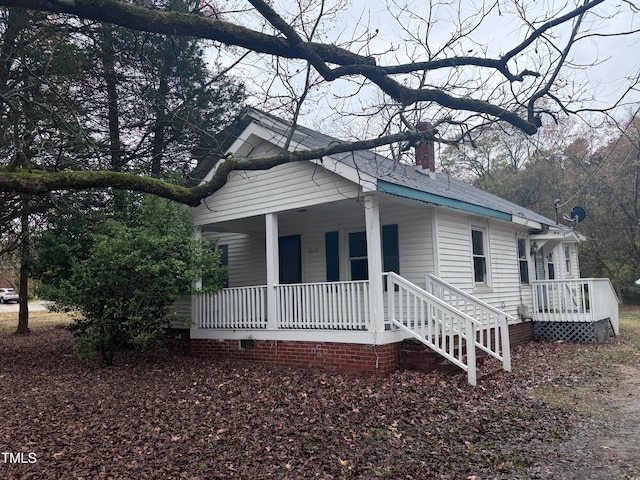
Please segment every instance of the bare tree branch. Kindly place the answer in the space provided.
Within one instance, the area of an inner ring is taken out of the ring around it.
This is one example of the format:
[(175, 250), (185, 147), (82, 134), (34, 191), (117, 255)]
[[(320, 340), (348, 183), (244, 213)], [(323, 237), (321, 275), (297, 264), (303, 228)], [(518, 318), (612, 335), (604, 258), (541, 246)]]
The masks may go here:
[[(277, 33), (271, 34), (241, 24), (234, 15), (161, 11), (123, 0), (0, 0), (0, 6), (56, 13), (125, 27), (133, 30), (175, 36), (199, 37), (256, 53), (274, 56), (277, 63), (282, 59), (305, 62), (305, 83), (301, 94), (293, 89), (288, 94), (297, 94), (294, 121), (311, 86), (340, 79), (352, 82), (357, 93), (375, 85), (393, 119), (398, 113), (405, 123), (397, 126), (405, 131), (359, 142), (341, 143), (324, 148), (255, 159), (226, 158), (220, 165), (213, 179), (205, 185), (191, 188), (180, 187), (155, 179), (123, 173), (99, 171), (64, 171), (60, 172), (28, 171), (17, 162), (7, 162), (12, 168), (0, 167), (0, 192), (35, 195), (57, 190), (111, 187), (152, 193), (191, 205), (220, 188), (231, 171), (265, 169), (288, 162), (321, 158), (326, 155), (372, 148), (401, 141), (410, 142), (418, 139), (404, 113), (436, 112), (442, 121), (460, 130), (458, 139), (467, 137), (469, 131), (481, 124), (503, 121), (529, 135), (535, 134), (541, 126), (540, 112), (546, 111), (545, 99), (557, 103), (556, 111), (572, 112), (557, 89), (562, 70), (569, 64), (568, 54), (574, 44), (581, 38), (579, 34), (582, 17), (602, 4), (605, 0), (586, 0), (578, 6), (563, 4), (562, 8), (535, 21), (526, 20), (524, 6), (517, 1), (515, 7), (527, 32), (515, 41), (516, 45), (505, 53), (487, 55), (488, 48), (473, 56), (473, 49), (460, 50), (463, 41), (490, 15), (502, 15), (503, 2), (478, 6), (478, 18), (463, 11), (461, 2), (451, 21), (458, 22), (450, 40), (432, 47), (429, 36), (438, 20), (432, 9), (442, 3), (429, 1), (422, 14), (416, 17), (426, 25), (426, 32), (412, 33), (405, 29), (409, 38), (419, 45), (407, 55), (394, 57), (396, 64), (385, 64), (381, 59), (389, 58), (379, 53), (374, 57), (358, 53), (376, 51), (370, 44), (379, 39), (378, 32), (353, 33), (351, 42), (342, 45), (312, 41), (320, 18), (313, 19), (311, 31), (304, 26), (303, 6), (292, 24), (266, 0), (247, 0), (254, 8), (243, 12), (270, 24)], [(552, 40), (556, 27), (572, 24), (573, 28), (562, 49)], [(548, 58), (531, 52), (542, 43), (552, 55)], [(0, 90), (0, 100), (11, 101), (6, 90)], [(404, 4), (397, 6), (405, 13), (413, 14)], [(477, 84), (469, 80), (466, 72), (473, 72)], [(479, 42), (469, 38), (472, 47), (477, 49)], [(312, 81), (311, 65), (318, 75)], [(389, 45), (385, 53), (398, 51)], [(632, 3), (626, 2), (633, 12), (637, 10)]]
[[(434, 102), (451, 109), (464, 110), (494, 116), (519, 128), (528, 134), (534, 134), (539, 126), (539, 120), (530, 112), (527, 119), (506, 110), (504, 105), (493, 105), (485, 101), (459, 97), (434, 89), (410, 88), (393, 79), (390, 75), (450, 67), (473, 66), (491, 68), (501, 72), (509, 81), (520, 81), (527, 76), (535, 77), (539, 73), (526, 69), (516, 74), (511, 74), (506, 65), (515, 55), (521, 52), (550, 28), (568, 21), (603, 2), (605, 0), (593, 0), (541, 26), (516, 47), (499, 59), (488, 59), (464, 56), (397, 66), (378, 66), (372, 58), (355, 54), (335, 45), (304, 41), (264, 0), (251, 0), (253, 5), (272, 25), (285, 34), (286, 38), (270, 35), (222, 20), (191, 14), (159, 11), (127, 4), (117, 0), (0, 0), (0, 6), (10, 6), (77, 15), (82, 18), (112, 23), (133, 29), (173, 35), (197, 36), (285, 58), (307, 59), (327, 81), (358, 74), (366, 78), (399, 103), (409, 105), (419, 102)], [(332, 70), (328, 67), (329, 62), (343, 67)]]
[(39, 195), (58, 190), (81, 190), (97, 188), (110, 188), (148, 193), (188, 205), (197, 206), (203, 199), (222, 188), (226, 183), (230, 172), (244, 170), (266, 170), (286, 163), (317, 159), (336, 154), (370, 149), (396, 142), (405, 141), (415, 142), (425, 138), (434, 140), (431, 133), (412, 130), (401, 133), (367, 140), (354, 142), (336, 143), (325, 148), (297, 151), (261, 158), (230, 158), (222, 160), (211, 180), (202, 185), (194, 187), (183, 187), (155, 178), (105, 170), (97, 171), (74, 171), (54, 172), (32, 171), (21, 168), (11, 172), (5, 168), (0, 169), (0, 191), (15, 194)]

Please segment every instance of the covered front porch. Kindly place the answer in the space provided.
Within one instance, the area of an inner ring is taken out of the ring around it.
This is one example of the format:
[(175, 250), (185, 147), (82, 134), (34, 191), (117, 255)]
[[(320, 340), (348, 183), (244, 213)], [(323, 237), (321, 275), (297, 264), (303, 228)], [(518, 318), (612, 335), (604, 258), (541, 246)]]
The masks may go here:
[[(370, 332), (386, 330), (382, 321), (383, 267), (399, 270), (398, 224), (382, 226), (379, 195), (369, 194), (358, 198), (348, 198), (324, 204), (312, 205), (254, 216), (235, 218), (201, 225), (201, 235), (215, 240), (231, 266), (228, 287), (213, 297), (198, 297), (193, 306), (202, 328), (275, 330), (286, 329), (315, 329)], [(389, 218), (402, 208), (394, 200), (386, 199), (384, 208)], [(392, 265), (383, 265), (391, 255), (395, 261)], [(383, 245), (386, 232), (390, 240)], [(428, 255), (426, 248), (420, 255)]]
[[(326, 351), (328, 344), (360, 345), (374, 348), (378, 368), (378, 347), (398, 346), (405, 338), (417, 339), (466, 372), (470, 384), (476, 384), (476, 352), (482, 352), (497, 359), (507, 371), (511, 369), (508, 323), (515, 319), (432, 276), (429, 281), (436, 294), (426, 291), (393, 272), (385, 272), (380, 277), (383, 293), (377, 303), (371, 294), (373, 280), (275, 285), (271, 296), (267, 286), (228, 288), (214, 295), (197, 295), (192, 298), (195, 323), (192, 328), (192, 339), (237, 340), (242, 348), (253, 349), (256, 341), (284, 342), (284, 348), (296, 352), (296, 348), (286, 342), (306, 342)], [(345, 361), (355, 359), (362, 353), (347, 349), (350, 353), (344, 355)], [(372, 306), (380, 309), (381, 314), (377, 315)], [(269, 308), (270, 297), (276, 304)]]

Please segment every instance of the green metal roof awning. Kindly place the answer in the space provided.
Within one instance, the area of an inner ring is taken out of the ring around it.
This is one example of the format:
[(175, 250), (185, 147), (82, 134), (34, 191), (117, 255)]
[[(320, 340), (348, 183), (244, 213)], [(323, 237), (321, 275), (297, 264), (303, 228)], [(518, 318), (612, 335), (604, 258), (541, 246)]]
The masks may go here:
[(512, 221), (512, 215), (507, 213), (455, 199), (433, 194), (382, 180), (379, 179), (377, 183), (377, 190), (381, 192), (387, 193), (440, 206), (442, 206), (491, 217), (510, 222)]

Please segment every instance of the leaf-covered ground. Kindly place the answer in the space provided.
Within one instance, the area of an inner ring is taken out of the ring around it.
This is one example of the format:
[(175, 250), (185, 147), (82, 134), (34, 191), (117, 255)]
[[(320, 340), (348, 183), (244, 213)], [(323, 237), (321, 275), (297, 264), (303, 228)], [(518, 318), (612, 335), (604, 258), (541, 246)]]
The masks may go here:
[[(580, 356), (580, 348), (600, 348), (557, 344), (534, 344), (513, 349), (514, 374), (495, 372), (481, 379), (477, 388), (468, 387), (465, 375), (400, 372), (384, 378), (358, 377), (311, 370), (279, 369), (251, 364), (234, 364), (198, 360), (178, 351), (152, 355), (124, 354), (111, 369), (93, 369), (72, 356), (73, 337), (65, 329), (54, 329), (20, 337), (9, 334), (0, 335), (0, 451), (0, 479), (340, 479), (344, 478), (443, 479), (528, 478), (552, 446), (569, 439), (580, 414), (572, 408), (543, 401), (534, 392), (540, 388), (571, 388), (586, 384), (594, 373), (583, 366), (576, 372), (572, 355)], [(484, 374), (496, 365), (486, 365)]]

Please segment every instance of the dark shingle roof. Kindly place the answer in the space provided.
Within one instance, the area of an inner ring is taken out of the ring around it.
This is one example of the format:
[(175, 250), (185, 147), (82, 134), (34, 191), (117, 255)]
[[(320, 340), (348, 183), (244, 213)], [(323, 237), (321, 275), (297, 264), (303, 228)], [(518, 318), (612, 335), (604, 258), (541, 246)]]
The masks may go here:
[[(413, 191), (429, 194), (430, 198), (437, 197), (444, 199), (441, 204), (446, 204), (446, 199), (494, 211), (562, 229), (569, 229), (544, 216), (485, 191), (441, 173), (431, 176), (420, 167), (401, 163), (370, 151), (361, 151), (332, 155), (333, 158), (359, 171), (376, 178), (380, 181), (395, 185), (405, 192)], [(325, 147), (330, 144), (343, 141), (303, 126), (297, 126), (292, 138), (292, 144), (298, 143), (309, 149)], [(276, 133), (286, 135), (289, 128), (288, 123), (276, 116), (252, 109), (246, 111), (256, 122), (261, 123)]]

